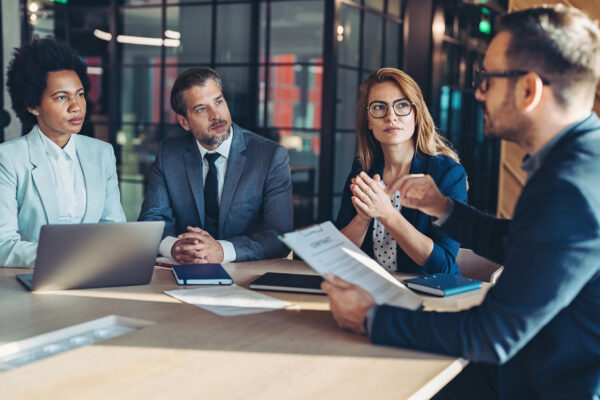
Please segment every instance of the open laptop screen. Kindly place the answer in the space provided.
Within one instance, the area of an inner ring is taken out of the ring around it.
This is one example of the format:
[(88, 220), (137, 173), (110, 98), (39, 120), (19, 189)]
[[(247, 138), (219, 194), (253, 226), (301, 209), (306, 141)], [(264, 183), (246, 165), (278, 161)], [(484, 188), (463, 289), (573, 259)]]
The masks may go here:
[[(52, 290), (89, 288), (148, 284), (152, 276), (154, 263), (164, 228), (164, 222), (160, 221), (89, 224), (45, 225), (41, 229), (34, 272), (30, 290)], [(18, 279), (25, 284), (26, 276)]]

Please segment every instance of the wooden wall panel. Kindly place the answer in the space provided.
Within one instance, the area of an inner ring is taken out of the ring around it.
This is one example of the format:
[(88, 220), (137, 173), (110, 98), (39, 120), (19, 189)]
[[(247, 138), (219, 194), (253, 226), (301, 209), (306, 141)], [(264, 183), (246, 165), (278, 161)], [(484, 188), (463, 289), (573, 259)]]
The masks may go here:
[(509, 10), (517, 10), (539, 5), (548, 4), (556, 4), (561, 3), (570, 6), (576, 7), (586, 11), (592, 17), (596, 18), (600, 15), (600, 11), (599, 6), (597, 0), (509, 0)]
[[(509, 218), (512, 216), (514, 208), (525, 182), (525, 174), (520, 168), (522, 160), (525, 155), (524, 151), (515, 144), (503, 141), (501, 145), (500, 155), (499, 181), (497, 215), (500, 217)], [(517, 10), (544, 4), (554, 4), (561, 3), (570, 6), (576, 7), (587, 12), (590, 17), (600, 20), (600, 1), (596, 0), (510, 0), (509, 5), (509, 10)], [(594, 109), (600, 115), (600, 86), (596, 93), (596, 97)]]

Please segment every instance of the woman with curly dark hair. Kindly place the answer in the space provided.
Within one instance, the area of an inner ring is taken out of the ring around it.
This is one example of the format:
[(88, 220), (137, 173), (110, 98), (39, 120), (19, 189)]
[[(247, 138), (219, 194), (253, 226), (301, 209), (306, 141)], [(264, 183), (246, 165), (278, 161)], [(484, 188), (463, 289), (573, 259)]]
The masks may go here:
[(34, 267), (40, 229), (43, 224), (122, 222), (126, 220), (121, 204), (113, 149), (111, 145), (99, 140), (79, 135), (86, 113), (86, 93), (90, 85), (85, 65), (71, 47), (52, 38), (37, 39), (15, 50), (7, 71), (7, 86), (15, 113), (25, 126), (34, 126), (28, 134), (0, 145), (0, 266), (23, 267)]
[(465, 169), (460, 165), (457, 155), (446, 140), (437, 133), (418, 84), (406, 72), (393, 68), (381, 68), (361, 84), (356, 110), (356, 132), (358, 144), (358, 155), (344, 188), (341, 205), (336, 224), (347, 237), (388, 270), (422, 274), (441, 272), (460, 275), (455, 259), (460, 245), (433, 227), (429, 216), (412, 209), (402, 209), (398, 192), (391, 199), (383, 187), (406, 175), (422, 173), (431, 175), (445, 195), (463, 202), (467, 201), (467, 186)]

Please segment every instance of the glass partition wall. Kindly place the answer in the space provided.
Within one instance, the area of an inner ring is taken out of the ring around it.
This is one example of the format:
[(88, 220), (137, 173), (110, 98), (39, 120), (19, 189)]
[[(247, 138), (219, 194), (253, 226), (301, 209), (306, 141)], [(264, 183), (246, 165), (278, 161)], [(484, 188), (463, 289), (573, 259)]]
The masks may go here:
[(337, 61), (336, 65), (337, 79), (335, 110), (335, 133), (333, 138), (334, 172), (332, 179), (331, 208), (330, 214), (332, 219), (337, 216), (344, 185), (356, 154), (356, 139), (354, 129), (356, 110), (355, 106), (360, 83), (380, 67), (391, 67), (402, 68), (402, 46), (403, 40), (402, 21), (404, 7), (401, 0), (366, 0), (362, 5), (354, 1), (340, 2), (338, 9), (338, 22), (335, 28), (335, 39), (337, 43)]
[(486, 49), (492, 36), (494, 22), (497, 15), (506, 9), (508, 2), (482, 2), (485, 6), (475, 7), (469, 4), (460, 3), (456, 4), (445, 0), (436, 0), (434, 4), (434, 14), (432, 24), (433, 40), (432, 97), (430, 103), (431, 112), (441, 134), (450, 140), (456, 149), (467, 172), (469, 185), (469, 202), (479, 208), (492, 214), (496, 213), (500, 140), (486, 138), (483, 134), (483, 114), (481, 106), (475, 99), (472, 81), (475, 71), (481, 68)]
[[(88, 113), (82, 133), (108, 141), (115, 146), (123, 205), (129, 221), (137, 219), (145, 189), (145, 178), (162, 138), (186, 134), (178, 125), (169, 104), (170, 88), (179, 73), (190, 67), (207, 66), (216, 69), (223, 78), (224, 92), (234, 121), (240, 125), (279, 142), (289, 150), (294, 188), (295, 226), (299, 227), (318, 221), (335, 218), (345, 178), (349, 172), (357, 147), (353, 128), (358, 84), (380, 66), (402, 67), (411, 50), (404, 33), (406, 7), (417, 0), (67, 0), (22, 0), (23, 40), (27, 41), (33, 36), (53, 35), (70, 43), (86, 61), (93, 86), (88, 96)], [(446, 89), (433, 85), (432, 98), (445, 98)], [(435, 116), (443, 121), (444, 110), (440, 109)], [(443, 128), (442, 134), (452, 135), (454, 131)], [(469, 171), (471, 182), (478, 173)]]

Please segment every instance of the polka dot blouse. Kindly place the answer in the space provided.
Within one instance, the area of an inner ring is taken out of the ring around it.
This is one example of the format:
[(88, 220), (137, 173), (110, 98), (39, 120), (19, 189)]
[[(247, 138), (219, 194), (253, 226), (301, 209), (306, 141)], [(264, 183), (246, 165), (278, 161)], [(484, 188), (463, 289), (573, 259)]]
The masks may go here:
[[(389, 271), (397, 271), (397, 244), (392, 236), (378, 219), (375, 219), (373, 226), (373, 248), (376, 261)], [(390, 199), (397, 211), (401, 211), (401, 206), (400, 195), (398, 191), (390, 197)]]

